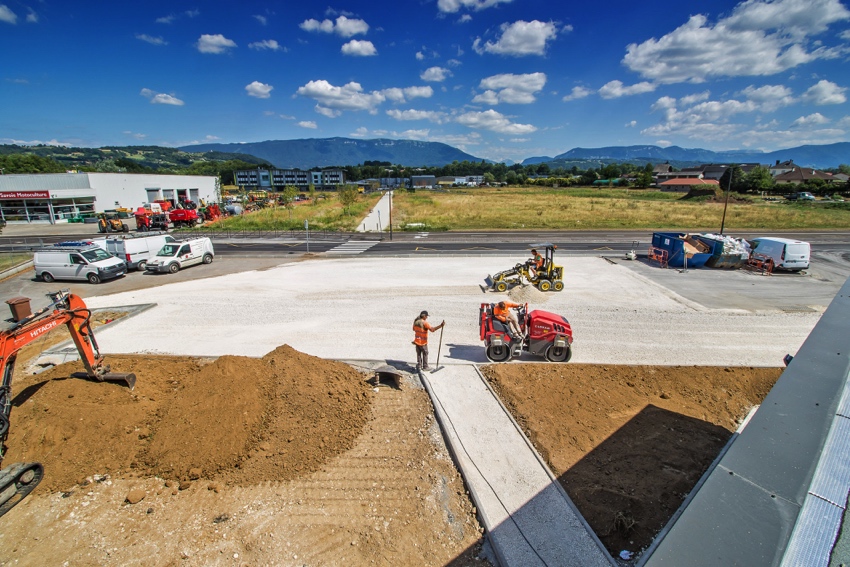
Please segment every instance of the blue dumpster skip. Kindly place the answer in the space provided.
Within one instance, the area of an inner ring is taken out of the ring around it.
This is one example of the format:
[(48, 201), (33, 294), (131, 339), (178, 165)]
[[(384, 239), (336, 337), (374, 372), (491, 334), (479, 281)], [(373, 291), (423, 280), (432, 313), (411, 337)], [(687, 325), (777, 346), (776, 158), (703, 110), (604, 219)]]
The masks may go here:
[[(685, 263), (684, 234), (678, 233), (657, 232), (653, 233), (652, 242), (653, 247), (660, 248), (668, 252), (668, 267), (685, 267)], [(711, 253), (696, 253), (687, 258), (687, 268), (699, 268), (703, 267), (712, 255)]]

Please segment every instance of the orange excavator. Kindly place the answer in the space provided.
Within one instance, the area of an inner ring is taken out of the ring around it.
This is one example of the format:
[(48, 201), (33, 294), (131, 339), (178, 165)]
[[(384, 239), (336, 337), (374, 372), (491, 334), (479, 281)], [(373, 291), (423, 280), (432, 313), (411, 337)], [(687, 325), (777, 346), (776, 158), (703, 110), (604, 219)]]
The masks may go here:
[[(136, 380), (135, 373), (111, 373), (109, 366), (105, 366), (90, 325), (91, 312), (82, 299), (66, 290), (50, 293), (51, 305), (19, 320), (11, 328), (0, 332), (0, 361), (5, 369), (0, 387), (0, 465), (6, 452), (5, 442), (8, 436), (12, 399), (11, 387), (17, 355), (20, 349), (62, 325), (66, 325), (86, 369), (85, 378), (101, 381), (122, 382), (132, 390)], [(0, 470), (0, 517), (17, 504), (37, 486), (44, 474), (43, 466), (39, 463), (17, 463)]]

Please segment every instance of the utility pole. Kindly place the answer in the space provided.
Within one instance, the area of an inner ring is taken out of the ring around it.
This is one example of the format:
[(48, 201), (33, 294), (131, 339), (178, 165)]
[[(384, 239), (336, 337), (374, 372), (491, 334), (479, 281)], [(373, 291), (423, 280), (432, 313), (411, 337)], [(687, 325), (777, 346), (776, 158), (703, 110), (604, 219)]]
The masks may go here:
[(390, 189), (389, 194), (389, 217), (390, 237), (391, 242), (393, 238), (392, 217), (392, 199), (393, 193), (392, 189)]
[(729, 180), (727, 185), (727, 189), (725, 199), (724, 207), (721, 224), (720, 233), (721, 237), (723, 235), (725, 224), (725, 219), (728, 205), (729, 195), (731, 189), (731, 185), (733, 173), (733, 166), (730, 166), (729, 171)]

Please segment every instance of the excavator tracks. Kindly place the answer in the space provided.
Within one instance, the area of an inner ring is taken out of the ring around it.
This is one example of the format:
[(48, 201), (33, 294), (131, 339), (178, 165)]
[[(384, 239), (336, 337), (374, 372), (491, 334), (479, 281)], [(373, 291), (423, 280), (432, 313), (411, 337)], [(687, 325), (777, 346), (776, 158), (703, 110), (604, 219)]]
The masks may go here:
[(0, 471), (0, 517), (7, 512), (33, 491), (43, 478), (44, 472), (43, 466), (39, 463), (16, 463)]

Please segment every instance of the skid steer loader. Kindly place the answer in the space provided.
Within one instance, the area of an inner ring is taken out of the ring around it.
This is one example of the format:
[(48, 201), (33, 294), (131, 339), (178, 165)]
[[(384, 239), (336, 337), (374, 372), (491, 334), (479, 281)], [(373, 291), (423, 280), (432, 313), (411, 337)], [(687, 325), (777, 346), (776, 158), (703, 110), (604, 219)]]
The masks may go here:
[(546, 292), (551, 290), (560, 291), (564, 290), (563, 275), (563, 267), (554, 264), (554, 251), (557, 247), (550, 243), (529, 244), (530, 249), (542, 250), (544, 258), (543, 266), (538, 270), (534, 270), (532, 262), (518, 263), (512, 268), (499, 272), (494, 275), (488, 275), (485, 282), (489, 291), (504, 292), (516, 285), (527, 283), (536, 287), (541, 291)]

